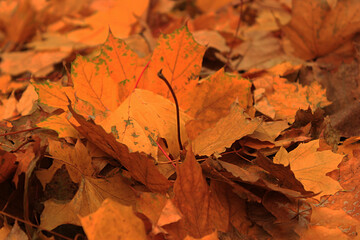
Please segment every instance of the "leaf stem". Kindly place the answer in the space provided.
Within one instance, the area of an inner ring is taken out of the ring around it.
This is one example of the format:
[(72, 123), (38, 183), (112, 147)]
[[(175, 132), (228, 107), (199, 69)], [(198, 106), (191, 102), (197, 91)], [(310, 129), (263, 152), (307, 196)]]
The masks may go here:
[(181, 141), (180, 126), (180, 120), (179, 107), (177, 99), (175, 94), (170, 84), (163, 74), (162, 73), (162, 69), (160, 69), (160, 70), (157, 75), (158, 75), (159, 78), (165, 82), (171, 93), (174, 99), (176, 107), (177, 126), (177, 129), (178, 141), (181, 152), (183, 149)]

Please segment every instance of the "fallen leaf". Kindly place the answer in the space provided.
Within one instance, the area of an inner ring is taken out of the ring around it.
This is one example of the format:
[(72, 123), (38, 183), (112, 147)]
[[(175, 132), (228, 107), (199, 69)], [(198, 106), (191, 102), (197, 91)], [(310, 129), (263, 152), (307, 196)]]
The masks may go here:
[(38, 98), (38, 95), (35, 90), (33, 85), (28, 85), (28, 86), (24, 92), (23, 93), (21, 98), (18, 102), (16, 106), (18, 112), (22, 115), (29, 115), (33, 110), (34, 112), (34, 108), (36, 105), (35, 103)]
[(138, 64), (140, 64), (140, 59), (136, 53), (122, 40), (114, 37), (113, 33), (110, 30), (108, 36), (104, 44), (100, 48), (100, 54), (94, 60), (100, 63), (103, 62), (107, 65), (111, 77), (115, 82), (119, 83), (118, 98), (120, 104), (128, 97), (135, 86)]
[(54, 130), (58, 133), (58, 137), (60, 138), (71, 137), (76, 138), (80, 138), (79, 134), (76, 130), (68, 121), (67, 116), (69, 116), (69, 114), (67, 113), (63, 113), (59, 115), (54, 115), (48, 118), (37, 124), (37, 126), (46, 129), (50, 129)]
[[(310, 86), (303, 86), (297, 83), (289, 83), (286, 79), (277, 77), (267, 77), (263, 83), (256, 83), (256, 81), (260, 81), (263, 79), (259, 79), (254, 82), (255, 87), (258, 89), (266, 88), (264, 92), (263, 90), (263, 95), (256, 98), (255, 105), (255, 109), (263, 101), (267, 101), (267, 104), (263, 104), (270, 108), (272, 108), (275, 113), (274, 119), (287, 119), (290, 123), (294, 121), (295, 115), (298, 109), (307, 109), (310, 105), (311, 109), (316, 109), (319, 107), (324, 107), (330, 104), (326, 97), (325, 90), (322, 90), (321, 86), (317, 82), (313, 82)], [(259, 107), (258, 111), (263, 111), (263, 109)]]
[(211, 127), (214, 127), (218, 120), (228, 114), (229, 114), (231, 105), (234, 101), (238, 102), (239, 106), (245, 109), (252, 105), (251, 82), (236, 75), (225, 73), (224, 69), (222, 68), (214, 74), (202, 80), (197, 84), (188, 90), (179, 92), (177, 95), (179, 99), (179, 103), (186, 113), (195, 118), (186, 123), (187, 129), (191, 129), (188, 133), (190, 138), (193, 139), (203, 131)]
[(16, 164), (16, 155), (13, 153), (7, 152), (1, 149), (0, 150), (1, 161), (0, 168), (0, 183), (1, 183), (7, 180), (13, 174), (17, 167)]
[(150, 220), (154, 227), (156, 225), (161, 215), (164, 208), (168, 201), (165, 195), (157, 193), (143, 192), (136, 198), (136, 203), (134, 209), (135, 210), (140, 213), (144, 214)]
[(291, 171), (293, 172), (295, 176), (304, 186), (306, 191), (311, 191), (320, 194), (314, 197), (320, 199), (321, 196), (334, 194), (342, 189), (340, 183), (325, 175), (336, 168), (343, 158), (343, 155), (333, 153), (329, 150), (323, 151), (316, 151), (319, 147), (319, 140), (314, 140), (307, 143), (303, 143), (289, 153), (282, 147), (275, 156), (273, 161), (278, 164), (282, 164), (285, 166), (290, 166)]
[(103, 112), (107, 111), (111, 111), (115, 109), (118, 105), (117, 100), (117, 85), (115, 81), (111, 78), (106, 65), (104, 62), (94, 63), (85, 57), (78, 56), (72, 64), (72, 68), (71, 75), (74, 85), (74, 92), (77, 97), (91, 104), (95, 109)]
[[(49, 153), (54, 159), (57, 164), (53, 164), (49, 169), (43, 171), (54, 174), (64, 163), (71, 179), (75, 183), (80, 183), (83, 176), (91, 177), (94, 173), (94, 169), (92, 167), (92, 160), (86, 148), (80, 140), (77, 140), (75, 147), (73, 147), (65, 143), (60, 142), (49, 139)], [(41, 181), (44, 187), (51, 180), (53, 176), (50, 174), (48, 177), (47, 181)], [(37, 175), (40, 173), (38, 171)]]
[(254, 132), (261, 122), (257, 119), (251, 119), (237, 103), (234, 103), (230, 110), (230, 114), (226, 116), (218, 121), (215, 126), (204, 131), (198, 136), (196, 138), (193, 142), (194, 153), (200, 155), (207, 155), (209, 156), (215, 153), (219, 154), (223, 152), (233, 144), (236, 140)]
[[(24, 231), (19, 226), (17, 221), (15, 221), (15, 223), (13, 227), (11, 229), (5, 230), (6, 228), (4, 227), (0, 230), (4, 229), (3, 235), (4, 233), (4, 238), (2, 238), (8, 240), (6, 239), (12, 240), (10, 239), (23, 240), (27, 240), (28, 238), (28, 237)], [(5, 235), (6, 232), (8, 232), (9, 233)], [(1, 237), (1, 232), (0, 235)], [(8, 226), (7, 224), (6, 226)]]
[(89, 240), (104, 239), (140, 239), (147, 240), (144, 224), (141, 219), (137, 217), (133, 211), (132, 207), (123, 205), (115, 201), (110, 199), (106, 199), (101, 205), (99, 209), (95, 212), (87, 216), (81, 218), (81, 223), (87, 236)]
[(134, 200), (134, 193), (130, 186), (123, 181), (123, 177), (118, 174), (113, 177), (105, 179), (98, 179), (87, 177), (82, 178), (79, 188), (75, 196), (70, 202), (66, 203), (62, 201), (50, 200), (45, 201), (44, 206), (44, 210), (41, 215), (41, 222), (40, 226), (48, 230), (53, 229), (62, 224), (68, 224), (81, 225), (80, 221), (80, 217), (83, 217), (96, 211), (101, 205), (104, 200), (111, 197), (122, 204), (131, 205)]
[[(141, 89), (136, 89), (130, 97), (129, 97), (103, 121), (100, 124), (104, 129), (106, 131), (113, 134), (118, 141), (126, 145), (133, 152), (139, 151), (150, 155), (157, 160), (158, 146), (156, 142), (158, 138), (164, 138), (166, 140), (170, 154), (175, 158), (178, 158), (180, 150), (178, 140), (177, 131), (176, 108), (174, 104), (167, 99), (161, 96), (149, 91)], [(180, 111), (180, 128), (181, 140), (184, 144), (188, 139), (185, 129), (185, 123), (190, 117), (186, 114)]]
[(302, 240), (308, 240), (318, 238), (333, 240), (343, 240), (356, 239), (359, 233), (359, 229), (360, 223), (356, 220), (348, 215), (342, 210), (334, 210), (324, 207), (314, 207), (312, 210), (311, 221), (307, 230), (299, 232)]
[(111, 5), (106, 8), (101, 10), (90, 16), (84, 19), (84, 23), (87, 27), (70, 32), (67, 36), (70, 40), (92, 46), (103, 43), (107, 36), (109, 27), (110, 27), (115, 36), (123, 38), (127, 37), (130, 33), (132, 24), (136, 23), (138, 17), (140, 17), (148, 7), (148, 0), (136, 0), (134, 1), (113, 1)]
[(134, 153), (130, 153), (126, 145), (117, 142), (114, 136), (108, 133), (101, 127), (90, 121), (86, 121), (84, 117), (78, 114), (72, 109), (71, 105), (69, 105), (69, 109), (73, 116), (80, 125), (81, 126), (72, 125), (75, 128), (92, 143), (111, 156), (124, 166), (130, 173), (133, 178), (141, 182), (151, 190), (157, 192), (165, 192), (171, 185), (169, 181), (158, 171), (154, 164), (154, 159), (143, 153), (136, 152)]
[(25, 173), (27, 172), (29, 165), (31, 162), (35, 157), (34, 148), (33, 144), (29, 144), (25, 150), (20, 150), (14, 153), (16, 157), (16, 161), (18, 162), (18, 166), (16, 170), (15, 174), (13, 178), (13, 182), (17, 188), (18, 184), (20, 174)]
[(144, 75), (144, 79), (139, 84), (139, 88), (144, 88), (171, 99), (173, 101), (169, 90), (166, 85), (157, 75), (160, 69), (163, 69), (163, 74), (166, 78), (174, 90), (176, 94), (181, 91), (186, 91), (187, 88), (196, 84), (201, 68), (202, 58), (206, 48), (197, 43), (194, 39), (188, 28), (184, 26), (171, 34), (163, 35), (159, 38), (157, 47), (154, 49), (149, 67), (147, 71)]
[(214, 232), (201, 238), (194, 238), (190, 236), (186, 236), (184, 240), (218, 240), (219, 238), (218, 239), (218, 235), (217, 231)]
[(61, 84), (48, 81), (44, 81), (44, 82), (37, 83), (33, 82), (32, 83), (39, 97), (39, 102), (46, 105), (51, 107), (60, 108), (64, 110), (67, 109), (68, 101), (69, 97), (71, 101), (75, 101), (74, 92), (72, 88), (70, 87), (63, 87)]
[(224, 6), (225, 6), (231, 2), (231, 0), (227, 0), (215, 1), (216, 2), (209, 0), (196, 0), (196, 4), (201, 10), (205, 12), (210, 11), (215, 11)]
[[(174, 193), (175, 195), (173, 200), (175, 204), (180, 211), (183, 217), (177, 224), (173, 226), (178, 228), (179, 233), (182, 233), (178, 237), (189, 235), (196, 238), (201, 238), (213, 232), (213, 227), (209, 217), (210, 197), (210, 193), (209, 188), (202, 174), (201, 166), (196, 161), (191, 149), (187, 151), (185, 161), (177, 169), (177, 178), (174, 184)], [(168, 231), (175, 231), (169, 229), (169, 226), (163, 227)]]
[(18, 75), (27, 71), (31, 72), (35, 76), (44, 76), (48, 74), (53, 71), (53, 64), (60, 62), (70, 54), (70, 51), (63, 52), (61, 51), (33, 51), (30, 50), (22, 52), (18, 52), (2, 53), (2, 62), (0, 63), (0, 67), (2, 71), (11, 75)]
[(259, 152), (257, 157), (255, 161), (258, 166), (259, 166), (270, 173), (271, 175), (275, 177), (280, 181), (280, 185), (283, 187), (297, 191), (305, 195), (311, 195), (311, 192), (305, 190), (303, 184), (297, 179), (296, 179), (294, 174), (290, 169), (290, 165), (285, 166), (282, 164), (277, 164), (273, 162), (268, 158), (263, 155)]
[(346, 46), (348, 51), (353, 51), (351, 41), (352, 37), (360, 30), (360, 27), (358, 23), (360, 20), (358, 13), (360, 7), (360, 3), (355, 0), (350, 0), (338, 1), (335, 7), (332, 9), (327, 1), (315, 0), (295, 0), (293, 3), (293, 10), (291, 22), (283, 27), (282, 30), (290, 40), (293, 46), (294, 54), (306, 60), (307, 60), (323, 56)]

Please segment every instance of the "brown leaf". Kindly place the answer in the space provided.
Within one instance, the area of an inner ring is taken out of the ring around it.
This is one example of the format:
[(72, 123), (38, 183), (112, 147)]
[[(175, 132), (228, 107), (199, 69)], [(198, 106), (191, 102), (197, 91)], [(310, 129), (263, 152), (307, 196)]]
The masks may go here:
[(290, 40), (294, 48), (294, 53), (298, 56), (306, 60), (325, 55), (331, 52), (350, 44), (351, 51), (353, 51), (351, 47), (351, 39), (360, 29), (359, 20), (360, 22), (360, 17), (358, 13), (360, 9), (360, 2), (356, 0), (347, 0), (337, 1), (336, 7), (332, 8), (328, 5), (328, 1), (316, 0), (293, 0), (293, 10), (291, 22), (282, 28), (283, 30)]
[(1, 160), (0, 169), (0, 183), (6, 181), (13, 173), (16, 169), (16, 156), (14, 153), (10, 153), (0, 149), (0, 162)]
[(272, 160), (268, 158), (259, 152), (258, 153), (258, 157), (256, 160), (257, 165), (261, 167), (267, 171), (272, 175), (278, 179), (279, 179), (281, 186), (287, 188), (297, 191), (303, 194), (308, 196), (313, 195), (313, 193), (304, 189), (304, 187), (300, 181), (296, 179), (294, 173), (290, 170), (290, 166), (285, 166), (281, 164), (276, 164), (271, 161)]
[(202, 174), (202, 171), (200, 166), (195, 159), (193, 152), (192, 153), (191, 149), (187, 151), (185, 160), (177, 170), (177, 178), (174, 184), (174, 202), (184, 216), (182, 220), (180, 220), (178, 226), (179, 230), (184, 236), (189, 235), (196, 238), (200, 238), (209, 234), (213, 231), (209, 217), (210, 197), (210, 193), (209, 188)]
[(69, 104), (69, 110), (80, 125), (78, 126), (73, 125), (77, 130), (91, 142), (122, 164), (130, 173), (133, 178), (147, 186), (151, 191), (160, 192), (165, 192), (171, 185), (169, 181), (158, 171), (154, 164), (153, 158), (143, 153), (136, 152), (130, 153), (126, 145), (117, 142), (114, 136), (108, 133), (100, 126), (90, 121), (86, 121), (84, 117), (76, 113), (73, 108)]

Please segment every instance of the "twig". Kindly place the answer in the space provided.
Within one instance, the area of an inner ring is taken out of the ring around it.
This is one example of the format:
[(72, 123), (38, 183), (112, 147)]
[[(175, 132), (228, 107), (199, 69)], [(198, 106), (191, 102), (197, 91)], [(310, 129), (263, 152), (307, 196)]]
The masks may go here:
[(28, 225), (39, 229), (42, 230), (46, 231), (52, 234), (67, 240), (72, 240), (72, 238), (69, 238), (65, 236), (60, 234), (44, 228), (27, 221), (26, 221), (15, 216), (13, 216), (5, 212), (0, 210), (0, 214), (11, 218)]
[(4, 136), (12, 135), (24, 132), (36, 130), (41, 128), (39, 127), (34, 127), (36, 128), (32, 128), (18, 131), (14, 132), (13, 132), (8, 133), (0, 134), (0, 138), (2, 136)]
[(160, 69), (160, 70), (157, 75), (158, 75), (159, 78), (165, 82), (171, 93), (174, 99), (176, 107), (177, 126), (177, 129), (178, 141), (181, 152), (183, 149), (181, 141), (180, 126), (180, 120), (179, 107), (177, 99), (175, 94), (170, 84), (163, 74), (162, 73), (162, 69)]

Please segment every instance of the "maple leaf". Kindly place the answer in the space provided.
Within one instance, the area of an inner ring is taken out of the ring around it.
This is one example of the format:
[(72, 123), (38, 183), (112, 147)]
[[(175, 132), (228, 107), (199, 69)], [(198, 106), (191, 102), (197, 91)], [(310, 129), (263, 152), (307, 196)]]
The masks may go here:
[(72, 64), (72, 69), (71, 74), (74, 85), (74, 91), (76, 96), (86, 102), (90, 103), (94, 108), (103, 112), (108, 111), (114, 110), (117, 106), (117, 86), (116, 82), (112, 79), (105, 63), (101, 62), (97, 63), (86, 58), (87, 57), (78, 56)]
[(280, 180), (280, 185), (287, 188), (292, 189), (301, 193), (305, 195), (310, 194), (304, 188), (300, 181), (295, 178), (294, 173), (290, 170), (290, 166), (285, 166), (281, 164), (278, 164), (274, 163), (269, 159), (264, 156), (260, 153), (258, 153), (258, 158), (256, 159), (256, 163), (275, 177)]
[(313, 207), (312, 210), (311, 221), (309, 225), (306, 229), (298, 229), (297, 231), (301, 237), (301, 239), (308, 240), (320, 238), (324, 239), (345, 240), (352, 239), (359, 234), (360, 228), (360, 222), (357, 220), (351, 217), (342, 210), (334, 210), (324, 207)]
[(294, 53), (298, 56), (306, 60), (325, 55), (340, 48), (353, 52), (351, 41), (352, 38), (360, 29), (359, 23), (360, 19), (358, 12), (360, 8), (360, 2), (352, 0), (337, 1), (335, 7), (330, 7), (329, 2), (318, 0), (293, 0), (293, 10), (291, 22), (282, 28), (282, 29), (291, 41), (294, 48)]
[[(174, 104), (160, 95), (157, 95), (149, 91), (141, 89), (136, 89), (130, 97), (129, 97), (114, 111), (103, 121), (99, 124), (108, 132), (112, 132), (118, 141), (126, 145), (133, 152), (144, 152), (152, 156), (157, 159), (158, 146), (156, 142), (160, 137), (166, 139), (170, 154), (176, 158), (179, 154), (179, 146), (177, 136), (176, 109)], [(182, 142), (188, 141), (185, 129), (185, 121), (191, 118), (181, 111), (180, 116), (180, 125)]]
[(285, 119), (292, 123), (298, 109), (306, 109), (310, 106), (313, 110), (319, 107), (324, 107), (330, 104), (326, 97), (326, 93), (317, 82), (313, 82), (310, 86), (303, 86), (297, 83), (289, 83), (286, 79), (277, 77), (264, 77), (256, 80), (254, 84), (258, 90), (262, 90), (262, 93), (257, 96), (255, 94), (255, 108), (259, 111), (264, 113), (275, 119)]
[(37, 124), (37, 126), (46, 129), (50, 129), (54, 130), (58, 133), (58, 137), (60, 138), (71, 137), (76, 138), (80, 138), (79, 134), (73, 126), (69, 123), (67, 118), (68, 114), (67, 113), (63, 113), (59, 115), (54, 115), (48, 118)]
[(131, 31), (131, 25), (137, 22), (137, 16), (141, 16), (147, 8), (149, 1), (147, 0), (137, 0), (133, 1), (118, 2), (116, 1), (110, 3), (107, 7), (84, 19), (84, 23), (87, 27), (86, 28), (78, 29), (67, 34), (68, 38), (76, 42), (80, 42), (89, 45), (95, 45), (103, 43), (107, 36), (109, 27), (111, 28), (113, 33), (117, 36), (123, 38), (127, 37)]
[(223, 152), (233, 144), (236, 140), (254, 132), (255, 129), (259, 126), (261, 122), (257, 119), (251, 119), (236, 102), (231, 108), (229, 115), (219, 120), (213, 128), (210, 128), (201, 133), (193, 142), (194, 153), (201, 155), (207, 155), (209, 156), (215, 153), (219, 154)]
[(175, 195), (173, 201), (184, 217), (177, 223), (173, 225), (164, 227), (168, 231), (179, 231), (179, 238), (182, 234), (185, 238), (187, 234), (193, 237), (200, 238), (212, 232), (212, 228), (209, 216), (210, 196), (209, 188), (202, 174), (201, 166), (196, 161), (191, 149), (187, 151), (185, 161), (177, 170), (177, 178), (174, 184), (174, 193)]
[(196, 84), (201, 68), (202, 58), (206, 48), (196, 42), (186, 26), (184, 26), (171, 34), (163, 35), (158, 39), (158, 44), (153, 52), (148, 70), (144, 75), (144, 80), (140, 82), (139, 87), (147, 89), (171, 99), (167, 86), (159, 79), (157, 75), (160, 69), (163, 69), (163, 74), (170, 83), (176, 94), (180, 91), (184, 91), (188, 88)]
[(39, 97), (39, 102), (47, 106), (58, 108), (65, 110), (67, 109), (68, 102), (68, 98), (70, 98), (70, 100), (74, 102), (75, 101), (74, 92), (72, 88), (70, 87), (64, 87), (60, 84), (55, 82), (45, 81), (44, 82), (38, 83), (32, 82), (33, 85)]
[(301, 144), (294, 150), (288, 153), (282, 146), (274, 158), (274, 163), (281, 164), (285, 166), (289, 165), (291, 170), (294, 172), (295, 176), (304, 186), (306, 190), (321, 194), (314, 196), (318, 199), (324, 195), (334, 194), (342, 189), (339, 183), (325, 174), (337, 168), (343, 157), (343, 155), (333, 153), (329, 150), (323, 151), (316, 151), (319, 147), (319, 140), (314, 140), (310, 142)]
[(161, 213), (161, 212), (165, 206), (167, 199), (165, 195), (164, 194), (145, 192), (143, 192), (138, 195), (136, 199), (135, 210), (147, 216), (154, 226), (158, 221), (160, 217)]
[(135, 52), (131, 50), (129, 46), (122, 40), (114, 37), (113, 33), (110, 30), (108, 36), (104, 44), (100, 48), (100, 54), (94, 60), (97, 62), (104, 62), (107, 66), (111, 77), (115, 82), (119, 83), (118, 96), (119, 103), (122, 103), (131, 93), (134, 87), (138, 69), (141, 64), (141, 60)]
[(68, 204), (61, 201), (51, 200), (47, 200), (44, 204), (44, 210), (41, 215), (41, 222), (40, 226), (49, 230), (53, 229), (62, 224), (70, 224), (81, 225), (79, 217), (83, 217), (97, 210), (105, 199), (110, 197), (123, 204), (130, 205), (134, 200), (134, 193), (128, 184), (124, 182), (123, 178), (118, 174), (113, 177), (105, 179), (97, 179), (89, 177), (82, 177), (79, 188), (73, 199)]
[(131, 206), (125, 206), (115, 201), (110, 199), (106, 199), (98, 210), (92, 214), (81, 218), (81, 223), (87, 236), (89, 240), (106, 239), (135, 239), (144, 240), (148, 239), (146, 235), (144, 223), (140, 218), (135, 215)]
[(36, 173), (43, 186), (50, 182), (53, 176), (58, 169), (59, 169), (64, 163), (72, 181), (79, 184), (83, 176), (92, 176), (95, 172), (91, 164), (92, 160), (90, 155), (89, 155), (86, 147), (82, 144), (80, 140), (77, 141), (74, 147), (61, 142), (49, 139), (49, 151), (50, 155), (54, 158), (54, 162), (50, 168), (45, 170), (37, 171)]
[(238, 75), (226, 73), (223, 68), (212, 75), (200, 81), (199, 83), (185, 91), (181, 91), (177, 93), (180, 102), (180, 106), (184, 109), (186, 113), (193, 117), (194, 119), (187, 122), (186, 126), (188, 130), (191, 129), (188, 133), (190, 138), (193, 139), (204, 130), (214, 126), (218, 120), (226, 115), (230, 112), (230, 106), (234, 101), (238, 102), (239, 106), (245, 109), (252, 105), (251, 83), (249, 80), (243, 79)]
[(76, 128), (78, 132), (84, 136), (95, 145), (121, 163), (124, 167), (128, 169), (133, 178), (146, 185), (151, 190), (157, 192), (164, 192), (170, 187), (170, 183), (158, 170), (155, 166), (153, 158), (143, 153), (136, 152), (130, 153), (127, 146), (116, 141), (114, 135), (107, 133), (101, 126), (97, 125), (90, 121), (86, 121), (84, 117), (76, 113), (70, 104), (69, 109), (73, 116), (80, 125), (79, 127), (72, 124), (74, 128)]

